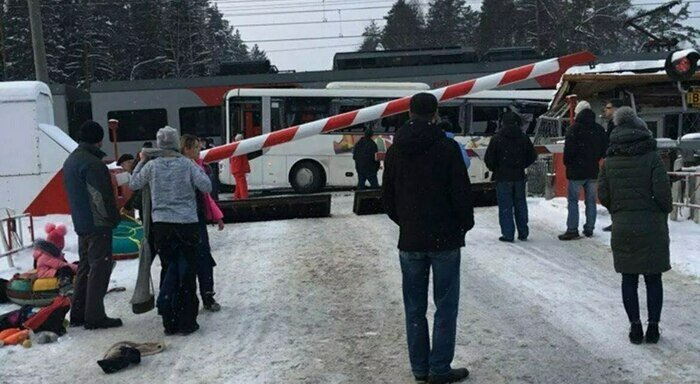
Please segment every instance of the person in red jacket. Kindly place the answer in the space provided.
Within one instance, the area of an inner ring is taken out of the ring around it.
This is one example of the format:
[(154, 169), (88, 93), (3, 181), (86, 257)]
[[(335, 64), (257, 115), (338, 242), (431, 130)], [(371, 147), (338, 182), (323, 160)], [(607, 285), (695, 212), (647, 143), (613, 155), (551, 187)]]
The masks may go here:
[[(251, 172), (251, 171), (247, 155), (246, 155), (231, 157), (230, 160), (230, 170), (235, 180), (235, 188), (234, 199), (248, 199), (248, 190), (246, 174)], [(237, 134), (234, 140), (239, 141), (243, 139), (242, 134)]]
[(47, 234), (46, 240), (39, 239), (35, 242), (33, 254), (38, 277), (43, 278), (55, 277), (59, 279), (59, 286), (69, 288), (79, 266), (67, 262), (62, 252), (65, 244), (64, 240), (67, 230), (65, 225), (49, 223), (44, 227)]

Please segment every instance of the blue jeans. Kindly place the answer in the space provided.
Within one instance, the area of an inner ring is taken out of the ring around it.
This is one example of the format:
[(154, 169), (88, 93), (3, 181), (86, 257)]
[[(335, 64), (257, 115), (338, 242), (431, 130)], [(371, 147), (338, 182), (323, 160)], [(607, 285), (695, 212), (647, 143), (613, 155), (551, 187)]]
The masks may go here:
[(579, 214), (578, 205), (580, 189), (584, 187), (585, 203), (586, 208), (585, 211), (586, 221), (583, 227), (584, 231), (588, 231), (592, 232), (595, 226), (597, 210), (596, 204), (597, 196), (597, 180), (593, 179), (587, 180), (568, 180), (568, 208), (567, 231), (578, 231), (579, 221)]
[[(496, 189), (499, 212), (499, 221), (502, 236), (510, 240), (514, 239), (515, 228), (517, 225), (518, 235), (519, 238), (527, 238), (529, 234), (528, 221), (528, 211), (526, 199), (526, 185), (524, 179), (523, 181), (507, 182), (497, 182)], [(515, 218), (515, 226), (514, 223), (514, 216)]]
[(372, 173), (362, 173), (358, 172), (358, 182), (357, 189), (362, 190), (366, 189), (366, 182), (370, 182), (370, 188), (375, 189), (379, 188), (378, 180), (376, 172)]
[[(403, 278), (402, 282), (409, 357), (413, 374), (419, 376), (430, 374), (441, 375), (449, 372), (454, 355), (456, 332), (456, 322), (458, 311), (460, 284), (460, 248), (448, 251), (434, 252), (408, 252), (400, 251), (400, 260)], [(429, 277), (431, 266), (433, 271), (433, 292), (436, 309), (433, 326), (433, 341), (431, 350), (426, 314), (428, 305), (428, 293)]]

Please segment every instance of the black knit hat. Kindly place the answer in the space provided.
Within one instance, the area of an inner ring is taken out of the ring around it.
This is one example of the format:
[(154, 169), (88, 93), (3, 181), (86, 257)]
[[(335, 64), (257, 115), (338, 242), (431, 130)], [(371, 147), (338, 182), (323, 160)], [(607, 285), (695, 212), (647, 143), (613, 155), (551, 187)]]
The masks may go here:
[(85, 122), (80, 126), (79, 133), (79, 138), (81, 142), (85, 142), (90, 144), (94, 144), (101, 143), (103, 139), (104, 135), (104, 131), (102, 126), (98, 123), (90, 120)]
[(414, 114), (421, 116), (430, 116), (434, 115), (437, 110), (438, 102), (435, 96), (431, 94), (426, 92), (422, 92), (414, 95), (410, 101), (410, 111)]
[(512, 127), (514, 126), (519, 128), (522, 124), (522, 118), (516, 113), (509, 110), (502, 114), (500, 119), (501, 121), (502, 126)]

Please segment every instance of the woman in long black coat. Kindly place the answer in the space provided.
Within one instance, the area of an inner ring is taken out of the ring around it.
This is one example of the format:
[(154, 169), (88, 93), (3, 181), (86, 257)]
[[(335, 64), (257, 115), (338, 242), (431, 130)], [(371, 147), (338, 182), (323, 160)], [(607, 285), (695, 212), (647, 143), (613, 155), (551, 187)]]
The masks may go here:
[[(622, 273), (622, 291), (623, 303), (631, 324), (629, 336), (631, 342), (637, 344), (644, 340), (648, 343), (657, 343), (659, 338), (659, 324), (663, 299), (663, 294), (661, 274), (671, 269), (669, 245), (670, 241), (667, 219), (672, 207), (670, 184), (667, 172), (656, 150), (656, 143), (646, 125), (630, 107), (621, 107), (615, 112), (614, 119), (617, 128), (612, 133), (606, 161), (599, 176), (599, 199), (611, 213), (613, 223), (611, 244), (616, 272)], [(639, 275), (644, 275), (647, 291), (648, 325), (645, 338), (641, 323), (637, 291)]]

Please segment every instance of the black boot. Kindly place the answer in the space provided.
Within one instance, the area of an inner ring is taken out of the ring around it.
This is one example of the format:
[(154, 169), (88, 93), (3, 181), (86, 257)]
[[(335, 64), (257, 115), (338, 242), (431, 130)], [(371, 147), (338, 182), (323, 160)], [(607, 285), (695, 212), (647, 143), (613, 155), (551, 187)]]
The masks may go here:
[(656, 344), (659, 341), (660, 335), (658, 323), (654, 323), (650, 322), (648, 325), (646, 333), (645, 338), (646, 343)]
[(460, 368), (456, 369), (452, 369), (449, 373), (442, 375), (429, 375), (429, 384), (442, 384), (458, 382), (466, 379), (469, 375), (468, 369), (464, 368)]
[(102, 321), (95, 323), (85, 323), (84, 328), (89, 330), (96, 329), (104, 329), (120, 327), (123, 325), (121, 319), (117, 318), (113, 318), (106, 317)]
[(629, 335), (630, 342), (634, 344), (641, 344), (644, 339), (644, 334), (643, 329), (641, 323), (637, 322), (633, 323), (631, 323), (631, 325)]
[(580, 237), (578, 230), (568, 231), (568, 229), (565, 233), (558, 236), (559, 240), (566, 241), (579, 239)]
[(130, 364), (139, 364), (141, 360), (141, 354), (138, 349), (126, 346), (121, 346), (119, 355), (98, 361), (98, 363), (105, 373), (109, 374), (114, 373), (125, 368)]
[(209, 293), (202, 296), (203, 308), (208, 311), (212, 312), (216, 312), (220, 311), (221, 307), (219, 303), (218, 304), (214, 298), (214, 294), (213, 293)]

